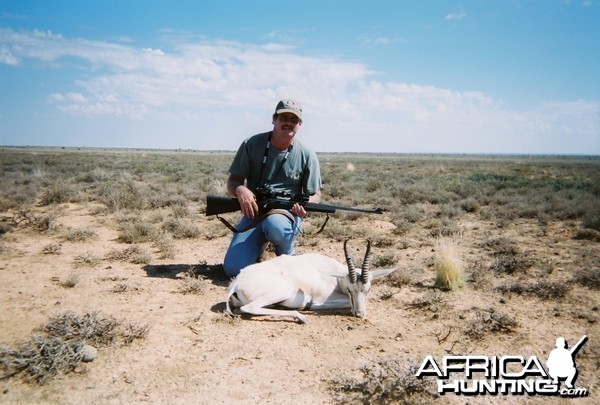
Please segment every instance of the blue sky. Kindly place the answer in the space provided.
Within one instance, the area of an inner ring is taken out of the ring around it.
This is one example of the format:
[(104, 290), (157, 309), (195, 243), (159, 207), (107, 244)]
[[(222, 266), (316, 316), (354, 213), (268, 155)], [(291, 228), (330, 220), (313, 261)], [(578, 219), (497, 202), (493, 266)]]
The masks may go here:
[(245, 137), (269, 130), (274, 106), (280, 98), (297, 98), (304, 106), (305, 121), (297, 137), (317, 152), (477, 153), (600, 154), (600, 0), (477, 0), (449, 1), (357, 0), (254, 1), (230, 0), (156, 1), (148, 0), (0, 0), (0, 145), (74, 146), (234, 150)]

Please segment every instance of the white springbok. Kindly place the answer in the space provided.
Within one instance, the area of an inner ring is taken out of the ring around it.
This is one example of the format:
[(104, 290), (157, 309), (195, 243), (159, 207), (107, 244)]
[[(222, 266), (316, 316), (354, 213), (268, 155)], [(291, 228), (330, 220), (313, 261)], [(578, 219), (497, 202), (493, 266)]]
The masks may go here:
[(344, 251), (347, 263), (347, 267), (326, 255), (312, 253), (294, 256), (283, 255), (267, 261), (251, 265), (243, 269), (231, 283), (228, 289), (226, 311), (231, 314), (231, 306), (238, 313), (257, 315), (286, 316), (292, 317), (302, 323), (306, 323), (306, 317), (295, 310), (287, 310), (267, 308), (276, 305), (292, 309), (323, 310), (351, 308), (353, 316), (364, 318), (367, 312), (367, 297), (373, 280), (386, 276), (396, 269), (369, 270), (371, 242), (367, 240), (367, 247), (360, 274), (356, 270), (352, 260), (347, 252), (347, 239), (344, 243)]

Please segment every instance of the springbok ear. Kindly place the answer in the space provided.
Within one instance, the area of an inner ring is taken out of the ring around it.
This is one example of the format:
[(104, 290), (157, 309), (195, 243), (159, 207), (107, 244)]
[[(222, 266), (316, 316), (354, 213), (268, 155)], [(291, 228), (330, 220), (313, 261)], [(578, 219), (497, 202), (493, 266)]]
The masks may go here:
[(397, 270), (397, 268), (392, 268), (394, 269), (383, 269), (371, 270), (370, 273), (372, 274), (373, 278), (373, 280), (384, 277), (388, 275)]

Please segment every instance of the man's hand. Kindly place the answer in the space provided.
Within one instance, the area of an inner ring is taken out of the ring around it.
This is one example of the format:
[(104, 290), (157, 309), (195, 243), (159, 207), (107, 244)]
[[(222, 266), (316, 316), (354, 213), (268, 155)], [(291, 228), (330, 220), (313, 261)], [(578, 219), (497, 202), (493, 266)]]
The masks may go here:
[(305, 209), (301, 204), (297, 203), (292, 206), (291, 211), (293, 214), (301, 218), (304, 218), (307, 214), (306, 210)]
[(255, 194), (248, 188), (243, 185), (241, 185), (235, 188), (235, 193), (239, 201), (242, 213), (249, 218), (254, 218), (259, 212), (259, 207), (258, 207)]

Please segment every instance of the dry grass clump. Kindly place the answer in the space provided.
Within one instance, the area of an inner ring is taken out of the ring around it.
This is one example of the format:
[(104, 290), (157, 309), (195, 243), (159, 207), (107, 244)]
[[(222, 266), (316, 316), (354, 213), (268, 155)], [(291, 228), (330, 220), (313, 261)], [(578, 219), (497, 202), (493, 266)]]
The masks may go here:
[(74, 371), (84, 358), (84, 351), (89, 344), (98, 347), (105, 347), (114, 344), (120, 335), (125, 345), (136, 339), (145, 337), (149, 329), (147, 325), (125, 325), (124, 330), (119, 334), (118, 329), (122, 324), (111, 316), (103, 317), (97, 312), (86, 313), (81, 317), (71, 311), (67, 311), (52, 318), (38, 330), (36, 335), (16, 349), (0, 347), (0, 379), (5, 379), (21, 374), (24, 380), (28, 382), (42, 383), (59, 374), (64, 374)]
[(354, 376), (341, 375), (329, 381), (329, 388), (334, 394), (334, 402), (342, 403), (385, 404), (389, 403), (418, 404), (429, 403), (439, 399), (433, 381), (420, 379), (415, 376), (418, 370), (419, 359), (412, 359), (388, 358), (362, 366)]
[(465, 286), (465, 273), (459, 237), (452, 238), (442, 238), (435, 241), (434, 269), (436, 273), (435, 286), (447, 290), (453, 291)]

